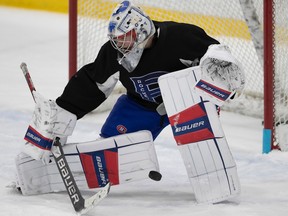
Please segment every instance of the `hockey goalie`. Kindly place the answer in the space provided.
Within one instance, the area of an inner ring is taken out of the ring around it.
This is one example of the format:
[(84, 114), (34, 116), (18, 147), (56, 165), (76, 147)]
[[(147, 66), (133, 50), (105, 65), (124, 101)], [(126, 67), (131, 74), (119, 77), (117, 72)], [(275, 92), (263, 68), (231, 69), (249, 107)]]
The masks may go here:
[[(80, 189), (99, 188), (107, 184), (118, 185), (138, 180), (150, 178), (159, 181), (161, 177), (154, 141), (166, 126), (171, 127), (175, 141), (175, 147), (179, 148), (197, 203), (216, 203), (232, 198), (240, 193), (240, 186), (235, 161), (230, 151), (216, 110), (243, 90), (245, 79), (241, 65), (233, 56), (229, 48), (208, 35), (200, 27), (189, 24), (166, 21), (160, 22), (152, 20), (142, 9), (128, 1), (123, 1), (112, 13), (108, 27), (108, 40), (101, 48), (94, 62), (85, 65), (70, 79), (63, 92), (56, 100), (48, 100), (35, 91), (34, 96), (36, 104), (32, 119), (25, 136), (25, 144), (20, 154), (16, 156), (17, 178), (17, 186), (25, 196), (66, 190), (51, 153), (55, 137), (59, 138), (72, 173)], [(72, 134), (78, 120), (102, 104), (111, 93), (119, 79), (128, 92), (118, 99), (101, 129), (100, 138), (85, 143), (66, 143), (67, 138)]]

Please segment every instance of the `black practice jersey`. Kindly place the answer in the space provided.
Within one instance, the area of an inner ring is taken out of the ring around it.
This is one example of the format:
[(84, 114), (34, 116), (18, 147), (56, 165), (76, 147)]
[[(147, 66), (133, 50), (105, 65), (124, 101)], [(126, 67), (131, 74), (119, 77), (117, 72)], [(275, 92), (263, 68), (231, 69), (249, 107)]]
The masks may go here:
[(127, 91), (127, 95), (146, 108), (155, 110), (158, 105), (163, 102), (157, 80), (162, 75), (192, 66), (198, 65), (201, 58), (206, 52), (209, 45), (220, 43), (206, 34), (204, 30), (194, 25), (172, 22), (154, 22), (155, 26), (159, 33), (151, 48), (145, 49), (137, 66), (132, 72), (128, 72), (125, 68), (118, 63), (117, 58), (119, 54), (117, 50), (113, 48), (109, 41), (102, 46), (95, 61), (82, 67), (70, 80), (65, 88), (63, 93), (56, 101), (59, 106), (75, 114), (80, 118), (100, 105), (108, 96), (114, 87), (118, 78)]

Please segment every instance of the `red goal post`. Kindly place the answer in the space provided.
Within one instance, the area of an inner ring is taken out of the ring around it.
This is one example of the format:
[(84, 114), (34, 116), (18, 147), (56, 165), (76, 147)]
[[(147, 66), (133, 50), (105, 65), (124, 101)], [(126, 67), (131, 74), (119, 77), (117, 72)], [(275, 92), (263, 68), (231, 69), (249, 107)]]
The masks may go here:
[(69, 79), (76, 73), (77, 69), (77, 7), (78, 9), (77, 4), (78, 0), (69, 0), (69, 11), (68, 9), (69, 17), (69, 57), (68, 55), (69, 61), (68, 59), (69, 63)]
[[(195, 24), (204, 28), (206, 32), (231, 48), (232, 52), (243, 64), (247, 81), (243, 95), (232, 103), (225, 105), (224, 109), (231, 111), (262, 118), (264, 123), (263, 138), (263, 152), (267, 153), (274, 149), (288, 150), (288, 75), (287, 71), (288, 65), (288, 3), (284, 0), (192, 0), (188, 1), (180, 0), (131, 0), (145, 10), (153, 19), (161, 21), (170, 20)], [(101, 46), (107, 40), (107, 26), (110, 15), (115, 7), (122, 0), (69, 0), (69, 78), (83, 65), (94, 60)]]
[(274, 144), (273, 139), (275, 133), (274, 128), (274, 110), (273, 106), (274, 96), (274, 59), (273, 51), (274, 43), (274, 38), (273, 40), (274, 34), (273, 32), (274, 28), (274, 15), (273, 11), (274, 9), (273, 0), (263, 0), (264, 5), (263, 6), (263, 14), (265, 14), (263, 18), (264, 19), (263, 23), (264, 23), (263, 31), (264, 47), (264, 63), (263, 68), (264, 76), (263, 74), (264, 84), (264, 118), (263, 125), (264, 123), (263, 135), (263, 153), (267, 153), (274, 149), (277, 149), (278, 147), (277, 143)]

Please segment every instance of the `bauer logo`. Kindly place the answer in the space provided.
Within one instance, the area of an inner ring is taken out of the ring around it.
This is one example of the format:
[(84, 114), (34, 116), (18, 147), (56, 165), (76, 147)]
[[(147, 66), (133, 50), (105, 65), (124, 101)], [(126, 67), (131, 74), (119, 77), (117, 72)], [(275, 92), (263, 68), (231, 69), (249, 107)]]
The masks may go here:
[(104, 185), (104, 186), (108, 183), (107, 180), (106, 176), (105, 175), (104, 168), (106, 168), (102, 166), (104, 166), (102, 162), (102, 158), (99, 156), (94, 157), (96, 158), (97, 167), (99, 175), (100, 185)]
[(186, 109), (179, 113), (168, 118), (172, 127), (174, 137), (178, 145), (188, 144), (205, 140), (214, 138), (214, 137), (210, 123), (205, 110), (204, 104), (200, 103), (193, 106), (187, 109)]
[(25, 140), (34, 145), (42, 149), (45, 149), (50, 150), (52, 146), (53, 140), (45, 137), (43, 136), (39, 133), (33, 128), (30, 126), (29, 126), (24, 138)]
[(199, 127), (203, 127), (204, 126), (205, 128), (205, 122), (204, 120), (200, 120), (200, 122), (192, 122), (187, 125), (186, 125), (175, 127), (175, 133), (179, 133), (189, 131), (195, 129), (196, 131)]
[(28, 131), (26, 135), (28, 137), (34, 141), (38, 143), (41, 142), (41, 138), (38, 137)]
[(209, 83), (204, 81), (205, 80), (198, 80), (200, 81), (196, 84), (196, 88), (200, 89), (209, 94), (223, 101), (224, 101), (230, 96), (231, 92), (225, 90), (215, 86)]
[(117, 147), (112, 149), (95, 151), (93, 152), (84, 153), (80, 153), (80, 156), (81, 162), (89, 188), (93, 188), (104, 187), (109, 181), (112, 185), (116, 185), (119, 184), (119, 180), (118, 157), (118, 151)]
[(64, 184), (65, 184), (69, 195), (74, 205), (81, 200), (77, 192), (77, 190), (75, 184), (75, 183), (70, 175), (70, 173), (68, 170), (67, 165), (63, 157), (59, 158), (61, 159), (57, 158), (56, 160), (58, 165), (59, 170), (60, 168), (60, 173), (63, 179)]

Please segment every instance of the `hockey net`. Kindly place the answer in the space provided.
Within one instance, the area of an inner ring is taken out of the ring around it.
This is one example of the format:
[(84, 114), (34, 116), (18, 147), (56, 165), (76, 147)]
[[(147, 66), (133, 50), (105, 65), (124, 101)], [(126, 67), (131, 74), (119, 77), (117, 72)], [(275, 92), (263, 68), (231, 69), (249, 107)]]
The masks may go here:
[[(131, 0), (136, 4), (140, 6), (152, 19), (160, 21), (169, 20), (180, 22), (190, 23), (201, 26), (210, 35), (214, 37), (222, 43), (228, 45), (231, 49), (234, 56), (242, 62), (246, 76), (246, 84), (244, 92), (238, 99), (224, 106), (224, 109), (231, 111), (262, 118), (271, 118), (269, 128), (271, 139), (270, 145), (273, 150), (280, 141), (288, 145), (288, 131), (287, 127), (288, 119), (288, 57), (288, 6), (286, 0), (188, 0), (155, 0), (151, 1), (145, 0)], [(70, 0), (70, 4), (77, 2), (78, 10), (76, 15), (77, 21), (77, 62), (77, 68), (70, 68), (70, 74), (74, 72), (85, 64), (94, 61), (95, 58), (102, 44), (107, 41), (107, 31), (108, 21), (113, 10), (120, 1), (104, 0)], [(267, 14), (264, 15), (264, 6), (263, 2), (271, 2), (272, 9), (271, 20), (272, 18), (271, 34), (267, 33), (272, 42), (271, 49), (272, 54), (263, 61), (263, 21)], [(111, 101), (105, 103), (99, 110), (102, 111), (106, 109), (110, 109), (118, 95), (124, 91), (120, 84), (112, 94)], [(267, 62), (272, 64), (275, 69), (269, 72), (268, 78), (272, 82), (272, 86), (268, 87), (264, 80), (264, 69)], [(265, 100), (271, 100), (272, 110), (264, 115)], [(270, 96), (264, 100), (264, 91), (271, 92)]]

